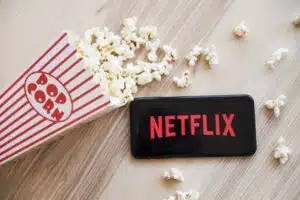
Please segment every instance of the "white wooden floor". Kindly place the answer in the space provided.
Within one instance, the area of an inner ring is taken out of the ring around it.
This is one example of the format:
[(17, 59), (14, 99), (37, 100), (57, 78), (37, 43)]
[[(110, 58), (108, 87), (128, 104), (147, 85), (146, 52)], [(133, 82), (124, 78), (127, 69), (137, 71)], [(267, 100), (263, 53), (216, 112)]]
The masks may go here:
[[(300, 200), (300, 40), (300, 28), (296, 28), (290, 23), (295, 15), (300, 12), (300, 0), (294, 0), (163, 0), (159, 1), (149, 0), (138, 1), (132, 0), (121, 1), (111, 0), (0, 0), (0, 54), (1, 61), (0, 88), (8, 84), (44, 50), (50, 41), (58, 37), (62, 30), (69, 29), (81, 33), (90, 27), (108, 25), (113, 31), (119, 31), (122, 20), (129, 16), (139, 16), (139, 25), (153, 24), (159, 26), (159, 36), (163, 43), (168, 43), (178, 49), (180, 58), (175, 65), (171, 76), (159, 83), (153, 83), (139, 92), (139, 96), (228, 94), (247, 93), (254, 97), (256, 104), (258, 150), (255, 156), (244, 158), (199, 158), (140, 161), (132, 158), (129, 151), (129, 116), (127, 106), (69, 132), (66, 136), (5, 165), (0, 168), (0, 200), (7, 200), (126, 200), (146, 200), (161, 199), (172, 194), (177, 190), (195, 189), (199, 191), (201, 200), (249, 199), (284, 200)], [(216, 45), (220, 59), (220, 65), (210, 71), (205, 70), (202, 63), (193, 70), (191, 87), (185, 90), (178, 90), (172, 83), (172, 75), (178, 75), (186, 69), (184, 57), (193, 46), (200, 41)], [(289, 145), (294, 151), (289, 162), (284, 166), (279, 166), (272, 158), (272, 151), (276, 141), (281, 135), (285, 137)], [(279, 118), (275, 119), (262, 106), (266, 99), (275, 97), (280, 94), (287, 94), (288, 102)], [(279, 47), (289, 48), (290, 53), (277, 69), (272, 71), (266, 69), (263, 62)], [(168, 184), (160, 180), (161, 173), (170, 167), (178, 167), (184, 170), (186, 181), (180, 184)], [(232, 37), (231, 30), (242, 20), (246, 20), (251, 31), (244, 40), (237, 40)]]

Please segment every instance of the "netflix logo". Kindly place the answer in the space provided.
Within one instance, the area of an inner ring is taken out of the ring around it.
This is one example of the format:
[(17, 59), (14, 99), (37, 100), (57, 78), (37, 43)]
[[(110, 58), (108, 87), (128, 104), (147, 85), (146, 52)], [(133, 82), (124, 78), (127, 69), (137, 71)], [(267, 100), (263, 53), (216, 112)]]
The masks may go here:
[[(228, 114), (225, 113), (221, 114), (215, 114), (210, 116), (206, 114), (180, 115), (154, 116), (149, 116), (150, 130), (150, 140), (158, 139), (163, 137), (167, 138), (171, 137), (175, 137), (179, 135), (183, 136), (192, 135), (192, 136), (196, 135), (196, 129), (199, 129), (202, 135), (207, 136), (225, 136), (236, 137), (235, 131), (232, 126), (232, 121), (234, 120), (235, 114), (232, 113)], [(208, 129), (208, 119), (214, 124), (213, 129)], [(175, 127), (175, 122), (177, 119), (180, 123), (180, 127)], [(222, 130), (220, 124), (220, 120), (226, 124)], [(191, 132), (186, 132), (188, 128)], [(180, 130), (180, 132), (176, 132), (175, 130)]]

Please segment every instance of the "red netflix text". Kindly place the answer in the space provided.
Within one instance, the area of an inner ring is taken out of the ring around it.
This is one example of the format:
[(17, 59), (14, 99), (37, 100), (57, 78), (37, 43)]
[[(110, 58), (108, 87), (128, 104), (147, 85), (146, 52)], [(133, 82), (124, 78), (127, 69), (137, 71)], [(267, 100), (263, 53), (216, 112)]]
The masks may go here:
[[(164, 138), (175, 137), (178, 135), (184, 136), (191, 135), (195, 135), (200, 132), (204, 136), (224, 136), (237, 137), (232, 126), (233, 119), (234, 121), (235, 114), (231, 113), (230, 114), (220, 113), (222, 114), (205, 115), (207, 114), (178, 115), (156, 116), (150, 116), (149, 120), (150, 126), (150, 139), (153, 140), (159, 138)], [(211, 129), (208, 128), (208, 124), (213, 124), (213, 128), (212, 126)], [(175, 130), (180, 130), (180, 132), (175, 132)], [(225, 125), (226, 126), (221, 126), (221, 123)], [(178, 126), (180, 127), (175, 127), (175, 125)]]

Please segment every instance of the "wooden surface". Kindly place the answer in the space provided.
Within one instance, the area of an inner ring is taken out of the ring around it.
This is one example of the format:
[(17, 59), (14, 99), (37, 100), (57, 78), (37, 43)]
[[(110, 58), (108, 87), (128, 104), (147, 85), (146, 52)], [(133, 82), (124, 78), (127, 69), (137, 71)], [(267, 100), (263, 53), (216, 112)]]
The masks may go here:
[[(71, 0), (0, 0), (0, 52), (1, 63), (0, 88), (8, 84), (43, 51), (51, 40), (57, 38), (63, 29), (70, 29), (81, 33), (89, 27), (106, 25), (115, 31), (119, 31), (122, 19), (129, 16), (139, 16), (139, 25), (153, 24), (159, 26), (159, 36), (163, 43), (168, 43), (177, 48), (180, 56), (171, 75), (160, 83), (155, 82), (139, 91), (139, 96), (224, 94), (247, 93), (254, 97), (256, 104), (258, 150), (255, 156), (244, 158), (201, 158), (154, 160), (139, 161), (132, 158), (129, 151), (129, 118), (128, 107), (121, 108), (105, 116), (71, 131), (66, 136), (5, 165), (0, 168), (0, 200), (87, 200), (141, 200), (161, 199), (172, 194), (177, 190), (195, 189), (199, 191), (201, 200), (218, 199), (241, 199), (300, 200), (300, 38), (300, 28), (294, 28), (291, 22), (297, 12), (300, 13), (300, 0), (167, 0), (161, 1)], [(216, 45), (221, 64), (211, 71), (204, 70), (203, 63), (194, 68), (192, 77), (193, 85), (189, 88), (182, 91), (175, 88), (171, 80), (173, 75), (177, 75), (187, 68), (183, 58), (198, 41)], [(284, 166), (280, 166), (272, 159), (272, 152), (276, 141), (282, 134), (286, 138), (288, 144), (294, 151), (289, 162)], [(266, 99), (275, 97), (280, 94), (287, 94), (288, 102), (279, 118), (275, 119), (262, 106)], [(271, 71), (264, 68), (264, 61), (279, 47), (289, 48), (290, 52), (288, 56), (276, 70)], [(180, 184), (167, 184), (160, 179), (162, 171), (170, 167), (178, 167), (184, 171), (186, 181)], [(232, 37), (231, 30), (242, 20), (246, 20), (251, 31), (244, 40), (237, 40)]]

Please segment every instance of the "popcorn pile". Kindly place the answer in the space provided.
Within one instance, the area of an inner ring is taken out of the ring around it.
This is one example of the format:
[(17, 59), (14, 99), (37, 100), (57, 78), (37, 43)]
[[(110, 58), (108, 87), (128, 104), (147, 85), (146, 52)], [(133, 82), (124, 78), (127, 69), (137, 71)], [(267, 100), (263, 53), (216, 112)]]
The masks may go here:
[[(137, 17), (132, 17), (124, 20), (120, 36), (111, 31), (106, 26), (102, 29), (96, 27), (86, 31), (83, 39), (72, 33), (72, 37), (70, 40), (77, 48), (79, 56), (83, 58), (87, 67), (92, 73), (96, 82), (100, 84), (105, 91), (115, 100), (121, 104), (125, 104), (134, 99), (133, 95), (137, 93), (138, 89), (137, 85), (144, 85), (154, 81), (152, 80), (160, 81), (163, 75), (168, 75), (172, 69), (172, 62), (177, 59), (177, 51), (173, 48), (167, 45), (162, 45), (161, 47), (160, 41), (157, 37), (157, 27), (153, 26), (148, 26), (137, 28)], [(136, 56), (136, 51), (142, 47), (146, 48), (148, 61), (138, 60), (134, 62), (133, 60)], [(163, 50), (164, 54), (161, 59), (158, 59), (158, 50)]]
[(282, 137), (280, 137), (277, 142), (277, 146), (274, 151), (274, 158), (279, 160), (280, 164), (284, 164), (288, 161), (289, 157), (292, 152), (292, 150), (290, 148), (285, 145), (285, 139)]
[(266, 61), (266, 65), (270, 67), (272, 69), (276, 68), (276, 66), (286, 55), (289, 51), (288, 49), (284, 48), (280, 48), (276, 51), (275, 51), (269, 59), (269, 60)]
[(180, 181), (184, 181), (184, 179), (182, 171), (178, 170), (180, 169), (175, 168), (171, 168), (167, 171), (165, 171), (163, 177), (167, 179), (172, 179)]
[(199, 59), (199, 58), (203, 57), (205, 62), (212, 68), (214, 66), (219, 64), (218, 56), (216, 52), (216, 48), (213, 44), (208, 47), (204, 47), (202, 46), (196, 45), (192, 50), (186, 57), (187, 63), (188, 61), (188, 66), (191, 66), (189, 67), (196, 65), (196, 63)]
[(267, 100), (265, 103), (265, 107), (269, 109), (272, 109), (274, 113), (275, 117), (279, 117), (280, 113), (280, 107), (283, 107), (285, 104), (286, 100), (286, 96), (284, 95), (279, 95), (277, 99), (273, 100)]
[(248, 27), (246, 26), (245, 21), (243, 21), (233, 29), (233, 34), (238, 37), (244, 37), (249, 31)]
[(187, 192), (177, 191), (175, 196), (170, 196), (166, 199), (163, 200), (198, 200), (200, 195), (199, 196), (199, 192), (191, 190)]

